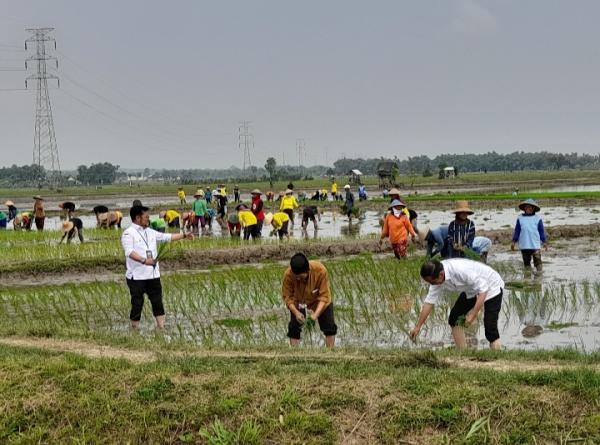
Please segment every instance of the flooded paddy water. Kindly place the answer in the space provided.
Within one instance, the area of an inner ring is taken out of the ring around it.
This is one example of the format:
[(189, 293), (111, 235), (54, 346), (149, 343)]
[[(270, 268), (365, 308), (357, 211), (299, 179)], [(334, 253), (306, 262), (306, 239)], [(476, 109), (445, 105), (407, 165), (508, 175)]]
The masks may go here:
[[(310, 221), (306, 232), (302, 232), (300, 226), (301, 214), (296, 213), (296, 223), (292, 231), (293, 236), (306, 236), (314, 238), (333, 238), (353, 236), (364, 236), (378, 234), (381, 230), (381, 220), (383, 211), (365, 210), (358, 219), (354, 218), (350, 225), (347, 217), (338, 211), (327, 210), (323, 212), (317, 231), (313, 230), (313, 225)], [(600, 205), (567, 207), (561, 206), (542, 208), (540, 213), (546, 226), (594, 224), (600, 222)], [(494, 230), (512, 228), (520, 212), (517, 208), (480, 209), (474, 209), (476, 213), (471, 217), (476, 225), (477, 230)], [(419, 215), (417, 221), (417, 227), (435, 227), (442, 223), (448, 223), (452, 220), (451, 205), (448, 203), (448, 209), (440, 210), (422, 210), (416, 209)], [(59, 216), (46, 218), (46, 229), (51, 230), (59, 230), (62, 222)], [(83, 220), (84, 228), (96, 227), (96, 219), (94, 215), (86, 214), (76, 215)], [(228, 236), (228, 232), (221, 230), (215, 221), (211, 236)], [(123, 229), (130, 224), (129, 216), (124, 216), (122, 224)], [(264, 236), (269, 232), (264, 228)], [(155, 213), (152, 217), (159, 217)]]
[[(509, 349), (548, 349), (569, 347), (589, 352), (600, 350), (600, 282), (597, 278), (600, 262), (597, 253), (599, 240), (582, 238), (574, 240), (557, 240), (549, 251), (544, 253), (544, 270), (542, 274), (526, 273), (521, 266), (520, 254), (500, 247), (490, 257), (491, 265), (498, 269), (507, 284), (499, 325), (503, 344)], [(221, 267), (205, 272), (194, 271), (169, 273), (162, 277), (168, 321), (165, 336), (205, 346), (232, 346), (285, 344), (289, 313), (284, 307), (280, 295), (281, 277), (286, 265), (279, 263), (248, 267)], [(416, 320), (427, 285), (417, 276), (421, 259), (399, 262), (388, 255), (360, 256), (325, 261), (331, 273), (339, 346), (376, 347), (442, 348), (451, 345), (450, 329), (446, 321), (451, 301), (436, 308), (416, 344), (409, 340), (407, 333)], [(7, 326), (20, 327), (33, 332), (71, 332), (128, 335), (129, 294), (123, 281), (31, 286), (17, 289), (3, 289), (0, 293), (0, 319)], [(146, 303), (142, 326), (142, 335), (154, 335), (151, 313)], [(471, 341), (480, 348), (488, 347), (481, 324), (472, 332)], [(317, 328), (305, 335), (305, 344), (322, 345), (322, 337)]]

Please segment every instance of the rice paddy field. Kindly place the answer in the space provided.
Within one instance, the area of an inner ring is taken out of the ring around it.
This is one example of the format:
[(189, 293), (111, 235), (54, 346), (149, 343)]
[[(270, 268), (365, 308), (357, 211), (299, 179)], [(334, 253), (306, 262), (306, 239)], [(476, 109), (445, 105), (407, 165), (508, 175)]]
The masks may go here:
[[(380, 210), (368, 210), (353, 232), (334, 211), (324, 216), (318, 236), (303, 237), (297, 228), (291, 241), (281, 244), (269, 237), (253, 245), (217, 235), (172, 244), (167, 251), (161, 272), (167, 318), (165, 331), (156, 331), (149, 304), (145, 304), (140, 332), (131, 332), (128, 320), (130, 305), (118, 230), (100, 230), (85, 226), (85, 244), (58, 245), (59, 231), (31, 232), (0, 231), (0, 419), (0, 443), (261, 444), (600, 444), (600, 316), (599, 239), (592, 235), (552, 240), (551, 249), (543, 253), (545, 271), (536, 274), (522, 269), (519, 252), (510, 252), (507, 238), (496, 241), (489, 261), (506, 283), (499, 326), (504, 349), (496, 353), (488, 350), (481, 322), (466, 330), (470, 350), (455, 351), (446, 320), (455, 295), (436, 308), (415, 343), (407, 335), (416, 321), (427, 286), (418, 276), (425, 252), (418, 246), (411, 246), (408, 260), (397, 261), (388, 250), (376, 250)], [(335, 350), (327, 351), (318, 327), (304, 329), (301, 347), (290, 348), (286, 336), (289, 314), (281, 300), (281, 279), (291, 252), (302, 250), (325, 264), (330, 274), (338, 333)], [(549, 227), (597, 224), (598, 205), (589, 202), (584, 205), (545, 207), (543, 217)], [(476, 215), (480, 230), (507, 230), (518, 213), (508, 206), (484, 211)], [(433, 226), (445, 219), (446, 210), (425, 209), (420, 214), (419, 224)]]

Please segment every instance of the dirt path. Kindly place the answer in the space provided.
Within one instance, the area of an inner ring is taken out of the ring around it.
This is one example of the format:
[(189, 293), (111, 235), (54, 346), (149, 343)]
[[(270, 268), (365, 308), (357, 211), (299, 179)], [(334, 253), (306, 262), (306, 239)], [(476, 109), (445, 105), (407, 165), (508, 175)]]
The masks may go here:
[[(34, 348), (60, 353), (74, 353), (93, 359), (103, 358), (127, 360), (135, 364), (149, 363), (156, 360), (161, 356), (193, 357), (202, 358), (261, 359), (267, 360), (280, 359), (294, 359), (324, 361), (348, 360), (353, 361), (393, 360), (399, 357), (392, 355), (378, 355), (371, 356), (361, 353), (348, 353), (341, 351), (330, 352), (326, 351), (313, 353), (289, 351), (289, 352), (228, 351), (200, 350), (192, 352), (170, 352), (160, 353), (121, 348), (82, 341), (32, 337), (6, 337), (0, 339), (0, 344), (13, 347)], [(600, 372), (600, 365), (570, 364), (555, 362), (522, 362), (499, 359), (499, 360), (482, 361), (468, 358), (453, 357), (440, 359), (440, 364), (451, 368), (472, 369), (487, 369), (500, 372), (519, 371), (535, 372), (540, 371), (560, 371), (584, 368)]]

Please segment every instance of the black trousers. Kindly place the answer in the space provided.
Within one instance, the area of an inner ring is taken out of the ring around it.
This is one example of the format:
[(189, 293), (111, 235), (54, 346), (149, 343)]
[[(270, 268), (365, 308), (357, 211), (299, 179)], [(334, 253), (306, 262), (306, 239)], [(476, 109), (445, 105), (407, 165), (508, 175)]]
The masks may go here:
[[(501, 290), (499, 294), (484, 302), (484, 327), (486, 339), (491, 343), (499, 338), (498, 323), (498, 319), (502, 303), (502, 299), (503, 291)], [(474, 306), (477, 298), (467, 298), (465, 293), (461, 293), (453, 308), (451, 309), (448, 321), (449, 325), (453, 327), (456, 326), (458, 317), (466, 315)]]
[(130, 321), (140, 321), (144, 302), (144, 294), (147, 295), (152, 307), (153, 316), (160, 316), (165, 314), (162, 298), (162, 288), (160, 278), (144, 280), (135, 280), (127, 278), (127, 283), (131, 297), (131, 304)]
[(251, 236), (253, 240), (255, 240), (259, 238), (258, 225), (255, 224), (244, 227), (244, 230), (243, 239), (246, 240), (250, 239)]
[(285, 235), (288, 235), (288, 231), (289, 221), (284, 221), (286, 222), (283, 222), (282, 226), (278, 231), (278, 235), (280, 240), (282, 240)]
[(293, 209), (286, 209), (282, 211), (287, 214), (289, 217), (292, 224), (294, 223), (294, 213)]
[(530, 267), (532, 259), (535, 267), (540, 268), (542, 264), (541, 254), (541, 250), (526, 249), (521, 250), (524, 266)]
[[(334, 321), (333, 304), (331, 303), (321, 314), (318, 319), (319, 327), (322, 332), (326, 336), (333, 336), (337, 334), (337, 326)], [(292, 339), (300, 339), (301, 337), (302, 325), (297, 320), (293, 313), (290, 310), (290, 321), (288, 325), (288, 331), (287, 336)], [(303, 309), (299, 309), (306, 318), (306, 310), (302, 308)]]

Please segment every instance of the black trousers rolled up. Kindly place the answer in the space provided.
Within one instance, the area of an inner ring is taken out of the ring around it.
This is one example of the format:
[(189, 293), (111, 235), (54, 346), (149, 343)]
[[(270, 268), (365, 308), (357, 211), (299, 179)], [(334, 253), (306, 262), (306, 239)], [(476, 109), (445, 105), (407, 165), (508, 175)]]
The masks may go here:
[[(318, 318), (319, 328), (325, 336), (335, 336), (337, 333), (337, 326), (334, 321), (333, 304), (329, 304), (326, 309), (322, 312)], [(288, 331), (287, 336), (292, 339), (301, 339), (302, 324), (299, 323), (294, 314), (290, 310), (290, 321), (288, 325)], [(301, 307), (300, 311), (306, 318), (306, 310)]]
[(127, 283), (131, 297), (131, 304), (130, 321), (140, 321), (144, 302), (144, 294), (147, 295), (152, 307), (153, 316), (161, 316), (165, 314), (162, 298), (162, 288), (160, 278), (144, 280), (135, 280), (127, 278)]
[[(491, 343), (499, 338), (498, 324), (498, 320), (502, 302), (503, 291), (501, 290), (499, 294), (484, 302), (484, 327), (486, 339)], [(476, 298), (467, 298), (465, 293), (461, 293), (458, 299), (451, 310), (449, 315), (448, 322), (451, 327), (455, 327), (457, 322), (458, 317), (466, 315), (474, 306), (476, 302)]]

